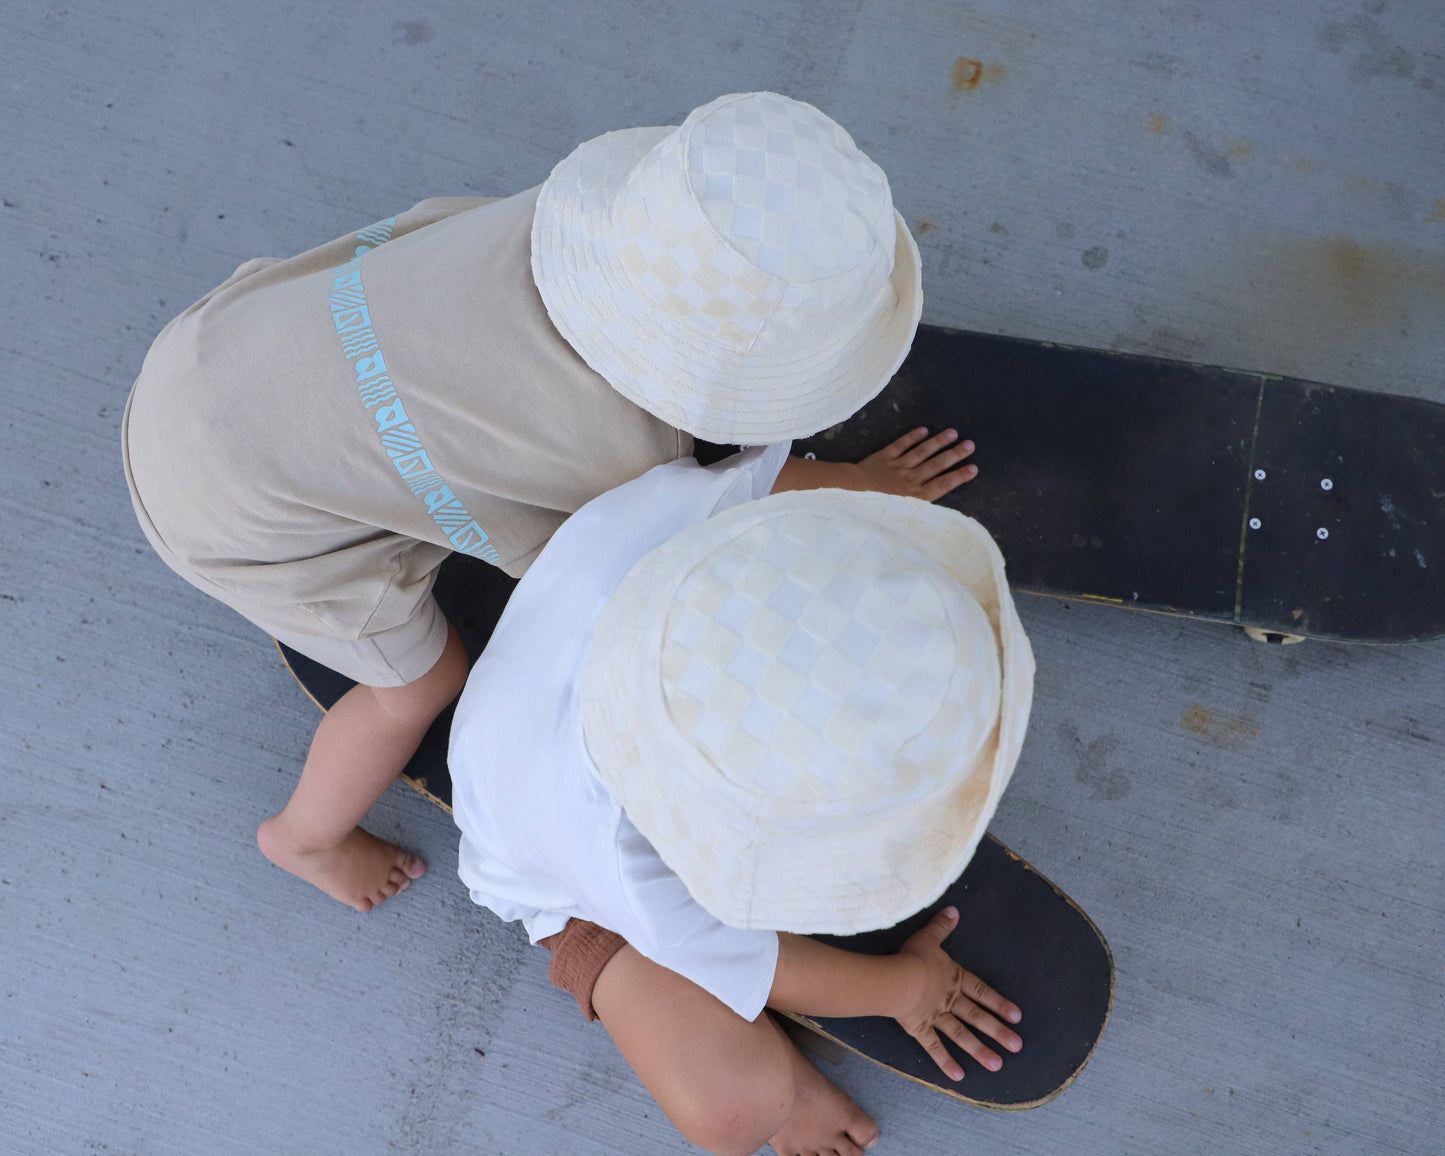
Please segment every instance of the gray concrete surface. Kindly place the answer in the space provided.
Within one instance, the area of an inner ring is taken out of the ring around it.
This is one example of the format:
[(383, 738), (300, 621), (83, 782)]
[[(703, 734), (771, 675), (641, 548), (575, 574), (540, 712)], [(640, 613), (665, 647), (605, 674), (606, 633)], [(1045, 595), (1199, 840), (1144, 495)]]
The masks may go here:
[[(399, 901), (361, 918), (268, 866), (251, 841), (255, 824), (287, 798), (315, 718), (262, 636), (164, 570), (134, 525), (118, 467), (117, 426), (130, 382), (158, 327), (248, 256), (291, 253), (437, 193), (508, 193), (538, 182), (577, 141), (613, 127), (672, 122), (717, 93), (769, 86), (815, 102), (843, 122), (886, 170), (924, 251), (927, 321), (1238, 366), (1445, 400), (1441, 332), (1445, 311), (1445, 27), (1437, 0), (1298, 3), (1031, 0), (777, 0), (744, 4), (479, 2), (18, 4), (0, 4), (0, 333), (6, 418), (0, 432), (0, 1151), (18, 1154), (677, 1153), (688, 1151), (595, 1026), (583, 1025), (518, 930), (471, 906), (450, 868), (455, 842), (447, 817), (397, 788), (378, 805), (374, 827), (425, 852), (433, 872)], [(1220, 627), (1029, 598), (1021, 606), (1039, 658), (1036, 717), (1022, 763), (992, 829), (1075, 895), (1106, 932), (1119, 960), (1117, 1009), (1095, 1060), (1062, 1099), (1028, 1114), (963, 1109), (854, 1060), (829, 1071), (880, 1119), (884, 1153), (1427, 1153), (1441, 1148), (1445, 646), (1261, 648)]]

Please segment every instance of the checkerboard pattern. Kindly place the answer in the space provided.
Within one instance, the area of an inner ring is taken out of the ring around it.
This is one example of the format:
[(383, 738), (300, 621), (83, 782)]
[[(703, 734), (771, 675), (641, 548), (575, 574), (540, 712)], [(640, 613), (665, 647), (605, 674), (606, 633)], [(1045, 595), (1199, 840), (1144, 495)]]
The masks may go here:
[(674, 596), (664, 630), (661, 666), (663, 692), (672, 723), (682, 737), (705, 755), (727, 781), (785, 808), (831, 806), (844, 799), (870, 806), (880, 795), (904, 799), (970, 757), (997, 720), (999, 680), (995, 640), (982, 611), (959, 610), (957, 596), (915, 551), (902, 560), (876, 530), (863, 523), (798, 515), (762, 522), (690, 574)]
[(629, 173), (613, 213), (614, 242), (622, 264), (644, 299), (702, 336), (734, 349), (754, 348), (759, 341), (782, 340), (781, 332), (797, 311), (850, 314), (875, 303), (891, 271), (895, 229), (889, 186), (882, 171), (860, 152), (844, 130), (811, 106), (769, 92), (742, 99), (726, 98), (653, 151)]

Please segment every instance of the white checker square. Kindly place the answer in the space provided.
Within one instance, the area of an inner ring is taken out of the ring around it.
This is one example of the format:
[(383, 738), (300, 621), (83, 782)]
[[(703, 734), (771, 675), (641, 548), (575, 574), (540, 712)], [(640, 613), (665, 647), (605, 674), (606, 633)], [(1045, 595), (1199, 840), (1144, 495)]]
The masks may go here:
[(737, 157), (735, 172), (740, 175), (751, 176), (766, 176), (766, 154), (760, 148), (742, 148), (737, 151)]
[(777, 655), (777, 660), (803, 675), (809, 675), (825, 650), (824, 644), (815, 637), (803, 630), (794, 629)]
[(866, 672), (850, 689), (845, 698), (848, 708), (871, 722), (877, 722), (884, 714), (893, 698), (892, 688)]
[(730, 173), (723, 172), (719, 173), (715, 172), (706, 176), (704, 184), (704, 198), (711, 200), (729, 201), (732, 196), (732, 177)]
[(792, 133), (769, 128), (766, 137), (768, 152), (783, 155), (793, 155), (796, 150), (797, 137)]
[(790, 619), (765, 606), (757, 608), (744, 634), (744, 639), (746, 643), (769, 657), (776, 657), (785, 645), (794, 628)]
[(839, 570), (820, 593), (841, 609), (851, 613), (868, 588), (868, 575), (848, 570)]
[(855, 618), (848, 622), (833, 641), (835, 647), (861, 666), (866, 666), (879, 642), (879, 636)]
[(714, 616), (716, 622), (726, 627), (741, 636), (745, 631), (753, 611), (753, 600), (749, 598), (735, 593), (729, 596)]
[(785, 248), (774, 245), (761, 245), (758, 250), (757, 261), (758, 266), (773, 276), (781, 278), (787, 273), (788, 255)]
[(792, 716), (805, 723), (819, 733), (824, 733), (837, 704), (837, 699), (811, 686), (799, 698), (793, 707)]
[(762, 215), (759, 209), (736, 203), (733, 208), (730, 232), (737, 238), (756, 240), (761, 237)]
[(763, 744), (770, 744), (783, 715), (779, 710), (761, 698), (754, 698), (739, 722), (739, 728)]
[(751, 691), (755, 690), (770, 662), (767, 656), (751, 646), (744, 643), (739, 646), (725, 668), (725, 672)]
[(716, 683), (718, 676), (717, 670), (705, 663), (689, 662), (675, 682), (676, 688), (701, 702), (706, 702)]
[(715, 753), (723, 750), (734, 729), (731, 723), (708, 711), (704, 711), (695, 723), (689, 736), (696, 745), (706, 751)]
[(794, 621), (798, 619), (811, 596), (809, 592), (790, 577), (784, 576), (767, 600), (767, 606), (786, 618)]

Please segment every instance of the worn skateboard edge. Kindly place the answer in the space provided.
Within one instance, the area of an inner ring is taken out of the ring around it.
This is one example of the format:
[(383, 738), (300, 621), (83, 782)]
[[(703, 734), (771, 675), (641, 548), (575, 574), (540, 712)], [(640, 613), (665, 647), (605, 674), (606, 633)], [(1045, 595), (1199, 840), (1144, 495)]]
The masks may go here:
[(1445, 639), (1445, 634), (1387, 640), (1359, 638), (1298, 630), (1286, 630), (1273, 625), (1265, 625), (1241, 618), (1218, 616), (1177, 608), (1162, 607), (1109, 596), (1058, 591), (1034, 587), (1010, 587), (1012, 593), (1061, 601), (1080, 602), (1128, 611), (1236, 627), (1246, 632), (1259, 631), (1268, 634), (1277, 634), (1294, 641), (1311, 640), (1354, 646), (1389, 648)]
[[(313, 704), (324, 715), (328, 711), (315, 697), (296, 673), (286, 655), (281, 643), (273, 637), (271, 641), (287, 670), (296, 684)], [(449, 815), (453, 813), (452, 807), (429, 790), (423, 781), (403, 773), (398, 777), (406, 785), (443, 810)]]
[(1093, 919), (1075, 901), (1047, 876), (993, 835), (986, 832), (985, 837), (993, 841), (1010, 857), (1045, 883), (1084, 920), (1103, 948), (1108, 967), (1109, 998), (1099, 1030), (1088, 1052), (1067, 1079), (1047, 1094), (1034, 1100), (1015, 1103), (1002, 1103), (972, 1097), (963, 1092), (931, 1082), (902, 1071), (855, 1048), (830, 1033), (812, 1018), (801, 1014), (782, 1012), (778, 1013), (831, 1044), (929, 1090), (980, 1108), (1005, 1112), (1030, 1110), (1045, 1105), (1058, 1097), (1071, 1086), (1087, 1066), (1102, 1040), (1112, 1014), (1116, 993), (1116, 968), (1111, 947)]

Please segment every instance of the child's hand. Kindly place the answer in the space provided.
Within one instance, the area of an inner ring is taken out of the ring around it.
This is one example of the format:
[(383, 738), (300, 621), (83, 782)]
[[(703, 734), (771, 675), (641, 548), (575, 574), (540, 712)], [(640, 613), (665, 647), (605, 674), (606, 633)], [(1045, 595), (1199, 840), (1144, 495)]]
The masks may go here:
[(929, 438), (926, 428), (919, 427), (857, 463), (828, 462), (789, 456), (774, 483), (772, 493), (819, 488), (838, 488), (857, 491), (875, 491), (935, 501), (977, 475), (977, 467), (971, 464), (957, 469), (953, 468), (974, 451), (974, 443), (966, 440), (956, 446), (957, 432), (951, 428)]
[(968, 439), (957, 445), (958, 432), (950, 428), (929, 438), (926, 427), (918, 427), (856, 464), (867, 479), (862, 488), (935, 501), (976, 476), (978, 468), (971, 464), (958, 469), (952, 468), (974, 452), (974, 443)]
[(986, 1068), (996, 1071), (1002, 1066), (1002, 1059), (967, 1029), (966, 1024), (1000, 1043), (1011, 1052), (1020, 1051), (1022, 1039), (990, 1011), (1014, 1024), (1021, 1020), (1020, 1010), (950, 958), (940, 945), (957, 926), (957, 910), (950, 906), (937, 914), (927, 925), (906, 940), (896, 959), (909, 970), (904, 982), (905, 1004), (895, 1018), (924, 1048), (948, 1077), (960, 1081), (965, 1073), (943, 1045), (938, 1033), (945, 1035)]

